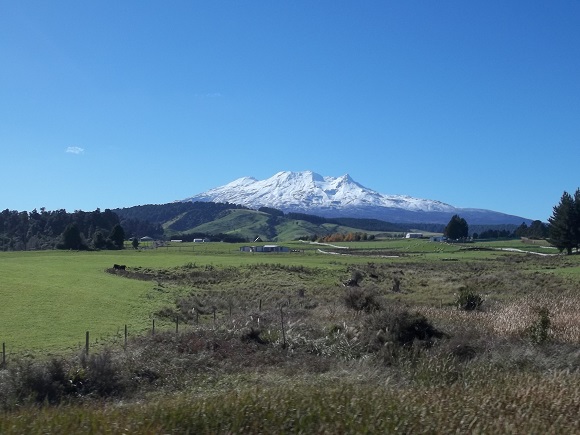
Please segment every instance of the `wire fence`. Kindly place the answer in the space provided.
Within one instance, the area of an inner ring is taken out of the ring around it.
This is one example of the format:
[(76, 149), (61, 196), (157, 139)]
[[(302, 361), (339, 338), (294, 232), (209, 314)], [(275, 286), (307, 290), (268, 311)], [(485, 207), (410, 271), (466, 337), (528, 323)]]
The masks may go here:
[[(192, 311), (191, 317), (186, 319), (178, 315), (175, 316), (173, 321), (166, 319), (168, 318), (151, 319), (150, 328), (147, 333), (153, 336), (159, 333), (175, 332), (177, 335), (189, 326), (201, 326), (201, 325), (217, 327), (220, 321), (234, 318), (233, 307), (230, 305), (227, 311), (219, 310), (215, 307), (211, 310), (203, 312), (199, 310)], [(284, 322), (284, 307), (290, 307), (291, 302), (290, 297), (286, 302), (280, 303), (276, 309), (279, 313), (280, 319), (280, 333), (283, 338), (283, 346), (286, 347), (286, 334)], [(17, 352), (11, 353), (7, 352), (7, 343), (5, 340), (2, 344), (2, 351), (0, 359), (0, 369), (7, 368), (10, 354), (14, 356), (20, 354)], [(79, 345), (82, 352), (89, 356), (91, 349), (91, 334), (89, 329), (84, 333), (84, 346)], [(127, 350), (129, 335), (129, 325), (125, 324), (123, 329), (122, 342), (122, 347)], [(262, 299), (258, 300), (258, 312), (262, 312)], [(172, 324), (171, 330), (167, 327)], [(119, 333), (115, 336), (119, 338)]]

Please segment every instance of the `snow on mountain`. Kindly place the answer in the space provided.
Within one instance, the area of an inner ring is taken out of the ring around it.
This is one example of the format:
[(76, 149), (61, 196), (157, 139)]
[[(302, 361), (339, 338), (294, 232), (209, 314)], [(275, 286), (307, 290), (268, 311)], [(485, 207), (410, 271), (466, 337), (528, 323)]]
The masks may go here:
[(401, 195), (384, 195), (363, 186), (356, 182), (347, 174), (340, 177), (324, 177), (311, 171), (294, 172), (284, 171), (264, 180), (257, 180), (251, 177), (244, 177), (229, 183), (184, 200), (185, 201), (203, 201), (228, 202), (243, 205), (252, 208), (257, 208), (265, 206), (288, 210), (292, 209), (309, 210), (320, 207), (341, 208), (373, 206), (401, 208), (408, 210), (443, 211), (452, 211), (455, 207), (436, 201), (419, 199)]
[(243, 205), (250, 208), (257, 209), (264, 206), (279, 209), (285, 212), (299, 212), (329, 217), (348, 217), (371, 218), (394, 222), (424, 222), (447, 223), (452, 215), (463, 211), (472, 218), (472, 223), (510, 223), (521, 224), (524, 219), (487, 210), (469, 209), (460, 209), (436, 200), (421, 199), (403, 195), (385, 195), (360, 185), (347, 174), (337, 178), (320, 175), (311, 171), (292, 172), (282, 171), (265, 180), (258, 180), (252, 177), (243, 177), (224, 185), (185, 199), (181, 201), (226, 202)]

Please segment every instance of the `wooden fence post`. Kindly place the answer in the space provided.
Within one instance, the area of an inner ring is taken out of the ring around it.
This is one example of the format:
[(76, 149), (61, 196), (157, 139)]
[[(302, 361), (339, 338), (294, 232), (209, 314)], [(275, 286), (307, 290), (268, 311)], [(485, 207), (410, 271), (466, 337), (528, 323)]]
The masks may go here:
[(259, 310), (261, 313), (262, 307), (262, 300), (260, 297), (259, 302)]
[(127, 326), (125, 323), (124, 332), (124, 347), (125, 351), (127, 347), (127, 341), (128, 331)]
[(152, 321), (152, 335), (155, 335), (155, 318), (153, 318)]
[(85, 349), (86, 356), (87, 355), (89, 355), (89, 331), (86, 331)]
[(2, 345), (2, 366), (3, 368), (6, 367), (6, 353), (5, 342), (3, 342)]
[(214, 306), (213, 310), (213, 314), (214, 326), (216, 322), (216, 309)]
[(176, 334), (178, 333), (179, 329), (179, 318), (180, 317), (176, 316)]
[(286, 340), (284, 322), (283, 311), (282, 304), (280, 304), (281, 325), (282, 329), (283, 341), (283, 348), (286, 348)]

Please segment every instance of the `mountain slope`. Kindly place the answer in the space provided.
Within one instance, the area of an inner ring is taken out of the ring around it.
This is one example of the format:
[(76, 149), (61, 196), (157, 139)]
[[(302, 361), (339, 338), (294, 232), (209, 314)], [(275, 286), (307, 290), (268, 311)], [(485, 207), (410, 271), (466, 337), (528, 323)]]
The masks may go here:
[[(162, 226), (167, 237), (180, 236), (210, 237), (215, 236), (219, 239), (231, 238), (252, 241), (259, 235), (263, 240), (274, 241), (292, 240), (301, 237), (309, 237), (315, 235), (326, 235), (337, 232), (369, 232), (374, 234), (389, 232), (403, 233), (407, 228), (376, 220), (343, 218), (333, 219), (299, 213), (283, 214), (280, 210), (272, 209), (252, 210), (233, 204), (202, 202), (188, 202), (157, 205), (145, 205), (113, 210), (125, 222), (131, 220)], [(133, 235), (140, 237), (150, 234), (137, 231)]]
[[(363, 233), (368, 231), (375, 233), (382, 231), (395, 231), (402, 232), (406, 230), (383, 222), (381, 226), (376, 223), (369, 225), (372, 229), (365, 228), (365, 220), (353, 220), (345, 222), (353, 226), (346, 225), (340, 220), (333, 220), (321, 218), (319, 223), (310, 222), (302, 219), (296, 219), (289, 215), (281, 216), (274, 216), (263, 212), (252, 210), (231, 210), (231, 211), (212, 221), (190, 229), (187, 233), (223, 234), (237, 236), (252, 242), (258, 235), (263, 241), (285, 241), (294, 240), (300, 237), (309, 237), (313, 235), (323, 236), (335, 233)], [(310, 216), (312, 221), (317, 221), (316, 216)], [(303, 216), (308, 219), (308, 216)]]
[(227, 202), (255, 209), (262, 207), (271, 207), (287, 212), (295, 212), (312, 214), (327, 217), (348, 217), (374, 219), (391, 222), (406, 223), (447, 223), (454, 214), (459, 214), (471, 224), (493, 225), (531, 223), (529, 219), (488, 210), (468, 208), (462, 209), (439, 201), (415, 198), (403, 195), (385, 195), (360, 185), (347, 174), (341, 177), (324, 177), (311, 171), (294, 172), (282, 171), (263, 181), (250, 177), (243, 177), (225, 185), (185, 199), (180, 202), (199, 201)]

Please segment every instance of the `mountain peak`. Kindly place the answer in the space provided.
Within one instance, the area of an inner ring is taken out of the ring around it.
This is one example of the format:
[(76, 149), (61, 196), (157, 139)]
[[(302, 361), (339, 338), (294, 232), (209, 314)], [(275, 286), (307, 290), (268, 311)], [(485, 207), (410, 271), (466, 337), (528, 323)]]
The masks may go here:
[[(452, 215), (464, 211), (463, 217), (467, 218), (467, 214), (496, 223), (512, 223), (521, 224), (523, 218), (511, 216), (485, 210), (475, 210), (459, 209), (439, 201), (415, 198), (403, 195), (385, 195), (365, 187), (353, 180), (348, 173), (338, 177), (322, 176), (310, 170), (296, 172), (282, 171), (264, 180), (258, 180), (252, 177), (243, 177), (223, 186), (212, 189), (181, 201), (206, 201), (239, 204), (250, 208), (271, 207), (287, 212), (296, 212), (312, 214), (328, 217), (357, 217), (377, 219), (393, 222), (447, 223)], [(469, 223), (490, 223), (473, 221)]]
[(338, 178), (322, 175), (309, 170), (296, 172), (288, 171), (282, 171), (265, 180), (257, 180), (252, 177), (243, 177), (223, 186), (218, 187), (184, 200), (185, 201), (204, 201), (229, 202), (243, 205), (252, 208), (258, 208), (264, 206), (278, 208), (284, 211), (314, 212), (319, 208), (339, 210), (344, 208), (365, 207), (372, 205), (382, 207), (395, 207), (409, 209), (450, 210), (454, 207), (435, 201), (423, 200), (402, 196), (385, 196), (363, 186), (353, 180), (348, 173)]

